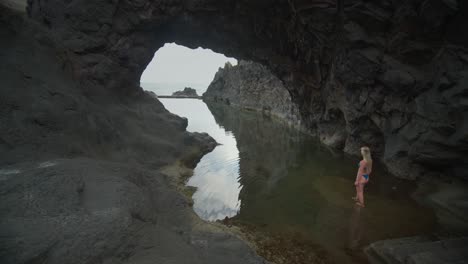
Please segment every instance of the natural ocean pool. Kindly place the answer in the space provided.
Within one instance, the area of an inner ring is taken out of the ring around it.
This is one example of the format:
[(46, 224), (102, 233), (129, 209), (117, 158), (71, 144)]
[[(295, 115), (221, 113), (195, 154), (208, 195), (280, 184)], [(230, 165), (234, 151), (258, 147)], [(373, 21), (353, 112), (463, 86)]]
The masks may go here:
[[(313, 138), (258, 112), (240, 110), (221, 104), (205, 104), (202, 100), (192, 99), (160, 99), (166, 108), (173, 113), (188, 118), (188, 131), (209, 133), (220, 145), (203, 157), (194, 170), (194, 175), (188, 180), (187, 185), (198, 187), (193, 196), (195, 212), (203, 219), (209, 221), (221, 220), (228, 216), (234, 224), (238, 224), (266, 237), (273, 237), (274, 242), (262, 240), (265, 245), (275, 251), (281, 250), (295, 252), (294, 255), (307, 254), (309, 252), (297, 252), (299, 248), (307, 250), (318, 250), (326, 255), (327, 262), (340, 263), (366, 263), (361, 249), (373, 241), (430, 233), (436, 227), (436, 219), (432, 211), (421, 206), (411, 199), (409, 193), (415, 188), (412, 183), (392, 177), (380, 166), (376, 165), (370, 182), (366, 188), (366, 208), (356, 208), (351, 198), (355, 193), (353, 184), (356, 174), (358, 158), (334, 152), (323, 146)], [(307, 256), (292, 262), (295, 263), (306, 263)], [(264, 253), (269, 254), (266, 248)]]

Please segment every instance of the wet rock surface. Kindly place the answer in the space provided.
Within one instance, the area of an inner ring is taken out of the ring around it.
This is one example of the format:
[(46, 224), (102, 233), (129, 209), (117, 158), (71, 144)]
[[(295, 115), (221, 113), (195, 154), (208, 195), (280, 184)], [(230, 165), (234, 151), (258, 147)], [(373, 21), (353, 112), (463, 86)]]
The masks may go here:
[(372, 243), (366, 250), (371, 263), (376, 264), (392, 264), (390, 263), (401, 264), (407, 263), (410, 264), (427, 264), (460, 263), (465, 263), (468, 256), (466, 249), (468, 248), (468, 238), (466, 237), (436, 240), (425, 237), (409, 237), (400, 239), (386, 240)]
[(455, 180), (449, 181), (442, 179), (427, 179), (418, 183), (418, 189), (412, 196), (425, 206), (433, 208), (439, 224), (438, 230), (429, 235), (424, 235), (392, 239), (388, 239), (375, 242), (366, 247), (365, 252), (371, 264), (388, 264), (393, 263), (398, 264), (409, 263), (414, 264), (431, 263), (465, 263), (468, 257), (468, 222), (467, 185), (463, 182)]
[(263, 263), (261, 259), (242, 241), (220, 228), (201, 221), (193, 212), (190, 199), (178, 191), (179, 185), (203, 155), (213, 149), (216, 143), (208, 134), (186, 132), (187, 120), (169, 113), (158, 100), (138, 89), (124, 98), (104, 90), (91, 94), (90, 90), (100, 88), (97, 84), (81, 82), (75, 75), (80, 69), (73, 67), (67, 59), (69, 51), (41, 26), (9, 10), (0, 8), (0, 56), (2, 63), (0, 70), (1, 87), (0, 94), (0, 227), (0, 263), (253, 263)]
[(49, 28), (70, 52), (67, 56), (74, 74), (82, 82), (100, 84), (99, 88), (88, 89), (90, 93), (100, 93), (103, 89), (118, 94), (126, 94), (136, 92), (141, 74), (157, 49), (168, 41), (194, 48), (201, 46), (238, 58), (256, 61), (268, 67), (284, 84), (298, 108), (302, 124), (324, 142), (350, 153), (357, 154), (361, 145), (369, 145), (379, 159), (383, 159), (393, 173), (400, 177), (413, 179), (434, 170), (438, 174), (466, 177), (467, 161), (467, 129), (466, 86), (468, 61), (467, 38), (462, 26), (468, 23), (468, 4), (463, 1), (428, 0), (371, 2), (359, 0), (269, 1), (134, 1), (100, 2), (78, 1), (68, 2), (31, 0), (28, 9), (30, 16)]
[(257, 63), (241, 60), (238, 65), (234, 66), (227, 62), (224, 68), (219, 69), (207, 90), (203, 95), (203, 100), (214, 101), (219, 101), (230, 105), (237, 106), (242, 108), (258, 110), (267, 114), (271, 114), (290, 124), (300, 127), (300, 118), (298, 108), (293, 103), (290, 95), (287, 89), (283, 86), (282, 82), (265, 67)]

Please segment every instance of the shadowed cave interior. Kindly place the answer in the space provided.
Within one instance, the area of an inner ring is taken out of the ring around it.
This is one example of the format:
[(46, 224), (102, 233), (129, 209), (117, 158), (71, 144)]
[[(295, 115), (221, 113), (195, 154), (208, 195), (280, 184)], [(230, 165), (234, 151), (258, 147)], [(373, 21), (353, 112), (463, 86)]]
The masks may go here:
[[(463, 30), (468, 23), (468, 4), (463, 1), (428, 0), (398, 1), (326, 0), (188, 1), (93, 1), (27, 0), (29, 1), (1, 1), (0, 56), (5, 67), (0, 68), (0, 78), (3, 82), (0, 100), (0, 171), (1, 187), (0, 258), (2, 263), (144, 263), (152, 262), (193, 263), (263, 263), (267, 255), (281, 247), (254, 243), (244, 234), (219, 223), (206, 223), (193, 212), (190, 191), (184, 184), (204, 155), (216, 148), (216, 142), (207, 133), (187, 132), (187, 120), (168, 112), (162, 103), (139, 87), (141, 75), (157, 50), (167, 43), (176, 43), (191, 48), (203, 47), (239, 60), (238, 68), (225, 68), (218, 79), (252, 67), (270, 72), (287, 91), (301, 130), (335, 151), (357, 156), (361, 145), (369, 145), (388, 172), (400, 179), (417, 180), (421, 193), (431, 193), (437, 219), (466, 218), (464, 185), (467, 178), (468, 130), (468, 39)], [(414, 245), (418, 243), (458, 245), (456, 249), (466, 249), (466, 233), (443, 230), (429, 237), (394, 242)], [(312, 246), (303, 250), (311, 253), (309, 261), (331, 261)], [(370, 248), (376, 255), (395, 245), (384, 241)], [(432, 185), (432, 179), (443, 181), (442, 185)], [(217, 114), (225, 111), (212, 107)], [(273, 259), (279, 263), (283, 256)]]

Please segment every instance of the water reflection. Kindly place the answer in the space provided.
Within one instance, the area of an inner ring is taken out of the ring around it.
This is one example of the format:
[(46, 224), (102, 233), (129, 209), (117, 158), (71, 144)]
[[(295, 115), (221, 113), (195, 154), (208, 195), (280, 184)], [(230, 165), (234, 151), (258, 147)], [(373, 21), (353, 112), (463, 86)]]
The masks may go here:
[[(306, 245), (318, 245), (332, 256), (333, 261), (337, 263), (361, 263), (366, 260), (362, 253), (362, 247), (377, 240), (428, 233), (435, 227), (435, 217), (431, 211), (420, 206), (408, 197), (413, 185), (389, 176), (378, 163), (374, 165), (374, 171), (370, 182), (366, 187), (366, 209), (356, 208), (351, 198), (354, 194), (354, 179), (358, 160), (339, 153), (334, 153), (317, 143), (314, 139), (257, 112), (243, 111), (221, 104), (210, 103), (207, 108), (203, 101), (194, 100), (191, 107), (188, 100), (167, 99), (161, 101), (172, 112), (189, 118), (189, 131), (201, 131), (209, 133), (222, 145), (203, 157), (188, 184), (199, 188), (194, 195), (194, 210), (202, 218), (208, 220), (222, 219), (228, 216), (239, 225), (248, 224), (263, 233), (283, 238), (291, 237), (294, 244), (288, 250)], [(308, 254), (313, 250), (304, 250), (304, 254)]]
[(237, 110), (222, 104), (209, 103), (208, 107), (217, 123), (234, 134), (239, 152), (239, 170), (242, 189), (239, 194), (242, 203), (238, 214), (232, 219), (240, 223), (253, 224), (264, 233), (277, 234), (284, 238), (289, 236), (297, 242), (297, 237), (301, 236), (301, 241), (319, 245), (333, 256), (334, 261), (341, 263), (363, 262), (365, 258), (362, 253), (362, 247), (373, 241), (390, 238), (408, 236), (426, 233), (434, 228), (435, 218), (431, 211), (421, 207), (409, 197), (412, 184), (392, 177), (376, 162), (372, 179), (366, 188), (367, 207), (363, 209), (355, 208), (351, 198), (354, 194), (354, 180), (358, 159), (334, 152), (320, 144), (313, 138), (259, 113)]
[(194, 170), (194, 176), (190, 178), (187, 184), (198, 188), (193, 196), (195, 212), (203, 219), (212, 221), (234, 216), (238, 213), (240, 206), (239, 194), (241, 187), (239, 180), (239, 152), (236, 145), (236, 140), (232, 133), (216, 123), (214, 118), (203, 101), (195, 99), (160, 99), (166, 108), (171, 112), (183, 117), (188, 118), (188, 125), (187, 130), (193, 132), (206, 132), (212, 136), (221, 145), (217, 146), (214, 150), (203, 157)]
[(361, 245), (363, 234), (365, 230), (365, 226), (362, 221), (361, 217), (361, 213), (364, 208), (360, 207), (362, 206), (355, 205), (353, 209), (352, 213), (350, 217), (349, 229), (348, 248), (353, 251), (358, 250)]

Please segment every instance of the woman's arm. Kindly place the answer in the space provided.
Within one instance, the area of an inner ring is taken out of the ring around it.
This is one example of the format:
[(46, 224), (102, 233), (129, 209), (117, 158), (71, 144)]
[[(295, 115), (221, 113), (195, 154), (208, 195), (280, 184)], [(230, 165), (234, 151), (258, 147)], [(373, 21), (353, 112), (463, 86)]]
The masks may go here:
[(355, 184), (357, 184), (359, 180), (360, 174), (360, 169), (358, 169), (357, 175), (355, 180)]

